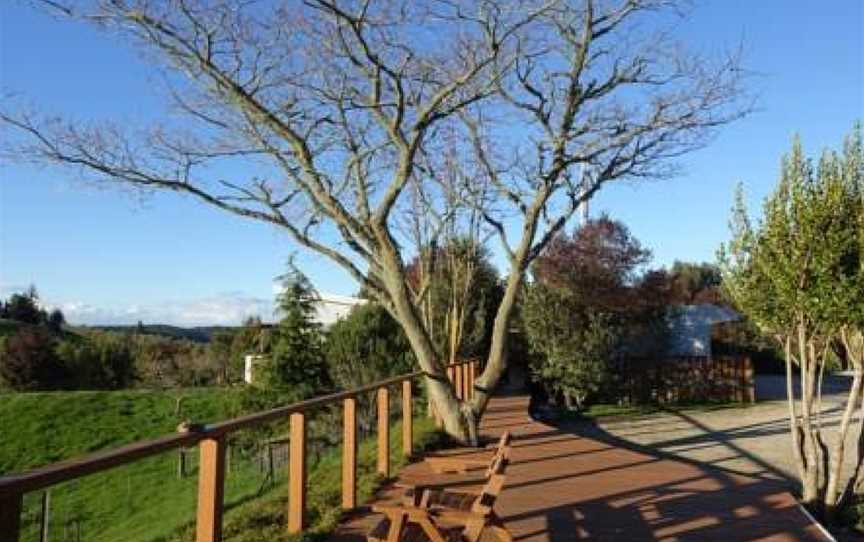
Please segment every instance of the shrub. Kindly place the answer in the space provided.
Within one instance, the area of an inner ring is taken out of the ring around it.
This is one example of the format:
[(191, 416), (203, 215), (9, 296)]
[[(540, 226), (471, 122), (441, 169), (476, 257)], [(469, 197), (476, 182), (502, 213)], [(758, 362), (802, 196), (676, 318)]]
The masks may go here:
[(61, 388), (67, 380), (67, 373), (55, 352), (56, 340), (51, 333), (41, 327), (21, 327), (18, 332), (4, 340), (0, 347), (0, 378), (6, 387), (19, 391), (47, 390)]
[(603, 391), (611, 376), (611, 362), (620, 334), (609, 315), (596, 312), (579, 310), (578, 301), (566, 292), (538, 285), (529, 289), (525, 301), (523, 315), (527, 338), (532, 354), (529, 366), (533, 378), (543, 386), (551, 399), (562, 402), (570, 409), (583, 410), (590, 401)]

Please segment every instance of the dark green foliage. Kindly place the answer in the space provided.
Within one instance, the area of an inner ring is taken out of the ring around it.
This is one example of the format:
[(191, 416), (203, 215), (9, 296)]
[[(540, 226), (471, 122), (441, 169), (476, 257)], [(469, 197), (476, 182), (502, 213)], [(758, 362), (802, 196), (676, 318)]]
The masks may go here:
[(368, 384), (392, 376), (412, 371), (414, 359), (407, 340), (400, 326), (380, 305), (369, 303), (354, 307), (348, 316), (333, 324), (327, 332), (326, 355), (328, 371), (337, 389), (348, 389)]
[(527, 336), (533, 355), (529, 364), (533, 377), (543, 385), (552, 400), (560, 400), (569, 408), (582, 409), (600, 394), (611, 380), (611, 361), (620, 339), (621, 331), (612, 321), (612, 316), (579, 305), (579, 300), (573, 298), (570, 292), (541, 285), (536, 285), (528, 290), (524, 301), (523, 320)]
[(261, 382), (271, 387), (294, 389), (303, 396), (312, 396), (326, 389), (329, 384), (323, 356), (323, 336), (320, 326), (314, 319), (318, 297), (307, 278), (294, 268), (282, 277), (283, 289), (278, 298), (280, 312), (282, 316), (278, 327), (275, 331), (267, 363), (263, 364), (261, 374)]
[(701, 263), (685, 262), (676, 260), (668, 271), (670, 286), (670, 302), (679, 304), (720, 303), (724, 302), (724, 298), (721, 292), (722, 275), (719, 267), (712, 263)]
[(39, 307), (39, 296), (35, 286), (31, 285), (25, 293), (13, 293), (6, 302), (0, 300), (0, 319), (5, 319), (24, 324), (49, 326), (54, 332), (59, 332), (62, 325), (66, 321), (61, 310), (55, 309), (49, 314), (44, 308)]
[(126, 336), (101, 332), (91, 332), (86, 335), (85, 340), (63, 340), (57, 345), (56, 352), (66, 369), (68, 376), (66, 388), (77, 389), (119, 389), (131, 386), (135, 377), (135, 370), (132, 341)]
[(495, 315), (503, 295), (503, 289), (498, 278), (498, 274), (485, 248), (470, 239), (452, 239), (446, 246), (428, 249), (408, 265), (406, 273), (409, 284), (415, 292), (426, 291), (419, 308), (439, 358), (454, 362), (460, 359), (485, 358), (489, 350)]
[(62, 312), (58, 309), (54, 309), (49, 313), (48, 318), (46, 322), (48, 326), (53, 332), (57, 333), (61, 331), (62, 327), (65, 323), (65, 317)]
[(9, 319), (28, 324), (36, 325), (44, 322), (44, 314), (40, 310), (37, 304), (38, 300), (38, 295), (32, 285), (30, 289), (27, 293), (16, 293), (11, 295), (4, 305), (4, 317)]

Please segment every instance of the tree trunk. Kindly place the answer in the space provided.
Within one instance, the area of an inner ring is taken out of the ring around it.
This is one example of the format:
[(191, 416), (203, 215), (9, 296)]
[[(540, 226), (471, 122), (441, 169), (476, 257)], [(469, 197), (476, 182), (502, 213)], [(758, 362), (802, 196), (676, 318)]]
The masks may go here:
[[(845, 351), (846, 362), (854, 368), (854, 377), (838, 434), (838, 438), (832, 450), (832, 461), (825, 498), (825, 510), (826, 518), (829, 523), (833, 522), (837, 511), (853, 490), (861, 471), (861, 465), (864, 460), (864, 405), (864, 336), (859, 332), (850, 333), (848, 329), (842, 329), (841, 334), (841, 342)], [(857, 409), (859, 418), (855, 440), (857, 444), (856, 457), (856, 467), (845, 482), (841, 482), (843, 464), (845, 453), (845, 442), (852, 423), (852, 418)]]
[(857, 407), (861, 390), (862, 378), (862, 371), (860, 366), (856, 366), (854, 378), (835, 443), (831, 451), (831, 463), (825, 496), (825, 514), (829, 524), (833, 521), (840, 495), (840, 480), (845, 452), (845, 442), (853, 414)]
[(392, 307), (388, 307), (394, 317), (401, 325), (416, 357), (419, 365), (426, 375), (425, 382), (428, 394), (443, 423), (443, 428), (448, 435), (460, 442), (477, 445), (476, 439), (471, 439), (472, 433), (476, 435), (476, 420), (472, 421), (474, 416), (467, 416), (455, 394), (455, 390), (447, 378), (443, 364), (437, 358), (432, 342), (417, 310), (412, 302), (398, 255), (391, 251), (382, 258), (383, 279), (392, 303)]
[(507, 366), (507, 341), (512, 312), (516, 302), (522, 279), (522, 273), (511, 272), (503, 297), (495, 318), (490, 349), (485, 368), (482, 373), (476, 380), (474, 386), (475, 394), (471, 406), (478, 420), (485, 409), (492, 394)]

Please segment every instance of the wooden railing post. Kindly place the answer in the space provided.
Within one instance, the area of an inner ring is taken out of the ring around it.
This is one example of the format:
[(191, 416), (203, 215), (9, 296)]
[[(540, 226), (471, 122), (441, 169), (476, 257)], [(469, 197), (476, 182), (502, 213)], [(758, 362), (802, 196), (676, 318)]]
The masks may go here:
[(463, 399), (463, 375), (462, 366), (454, 366), (455, 372), (455, 376), (454, 385), (456, 393), (457, 398), (461, 400)]
[(18, 542), (20, 532), (20, 519), (23, 502), (23, 494), (14, 494), (0, 497), (0, 538), (4, 542)]
[(471, 399), (470, 374), (470, 363), (465, 363), (461, 367), (463, 374), (463, 399), (467, 401)]
[(377, 467), (377, 471), (385, 476), (389, 476), (389, 393), (387, 387), (380, 387), (377, 393), (377, 430), (378, 434)]
[(477, 365), (477, 361), (472, 361), (470, 365), (470, 382), (471, 398), (473, 399), (475, 392), (474, 385), (476, 378)]
[(301, 532), (305, 526), (306, 492), (306, 421), (304, 412), (296, 412), (291, 414), (290, 419), (289, 477), (288, 528), (289, 533), (294, 534)]
[(413, 424), (412, 401), (412, 384), (410, 380), (406, 380), (402, 382), (402, 419), (403, 423), (402, 430), (403, 456), (408, 457), (412, 456), (413, 438)]
[(224, 488), (225, 464), (225, 443), (222, 437), (216, 438), (207, 438), (199, 442), (199, 482), (197, 510), (196, 537), (196, 542), (220, 542), (222, 538), (222, 523)]
[(343, 400), (343, 443), (342, 466), (342, 508), (346, 510), (356, 508), (356, 478), (357, 466), (356, 462), (357, 448), (356, 431), (357, 427), (356, 420), (356, 398), (350, 397)]

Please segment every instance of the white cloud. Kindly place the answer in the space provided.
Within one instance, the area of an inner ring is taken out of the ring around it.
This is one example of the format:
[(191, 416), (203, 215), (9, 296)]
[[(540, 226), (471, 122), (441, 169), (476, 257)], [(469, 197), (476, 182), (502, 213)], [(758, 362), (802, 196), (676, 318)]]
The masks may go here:
[(139, 320), (147, 324), (165, 324), (181, 326), (226, 325), (240, 325), (245, 318), (251, 316), (259, 316), (266, 321), (272, 320), (274, 307), (273, 300), (248, 295), (241, 292), (230, 292), (213, 296), (189, 300), (179, 300), (119, 307), (104, 307), (82, 302), (62, 302), (46, 303), (48, 306), (60, 308), (70, 324), (89, 325), (135, 325)]

